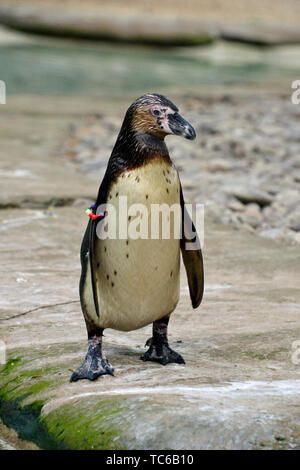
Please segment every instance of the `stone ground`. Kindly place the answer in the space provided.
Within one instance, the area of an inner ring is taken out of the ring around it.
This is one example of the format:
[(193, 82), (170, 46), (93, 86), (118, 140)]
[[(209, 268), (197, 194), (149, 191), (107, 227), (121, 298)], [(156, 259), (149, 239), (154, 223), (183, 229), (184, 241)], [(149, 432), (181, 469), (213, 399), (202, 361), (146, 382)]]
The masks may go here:
[[(7, 362), (0, 374), (1, 415), (3, 422), (1, 436), (17, 447), (65, 448), (187, 449), (289, 449), (300, 448), (299, 400), (300, 370), (292, 350), (292, 343), (300, 339), (299, 308), (299, 246), (263, 238), (241, 226), (221, 224), (212, 213), (206, 217), (204, 254), (206, 285), (203, 303), (195, 312), (191, 309), (185, 274), (182, 270), (181, 300), (170, 322), (169, 343), (185, 357), (186, 365), (169, 365), (165, 367), (152, 363), (142, 363), (139, 359), (151, 331), (151, 326), (129, 333), (106, 331), (105, 348), (108, 358), (115, 368), (115, 377), (103, 377), (93, 383), (81, 382), (69, 384), (69, 378), (84, 356), (86, 348), (86, 332), (78, 301), (79, 249), (82, 235), (87, 221), (84, 210), (89, 200), (95, 197), (103, 167), (83, 168), (89, 159), (79, 160), (74, 153), (66, 157), (66, 150), (70, 144), (70, 125), (77, 136), (78, 129), (88, 129), (92, 114), (101, 111), (103, 120), (111, 124), (111, 140), (126, 106), (125, 102), (72, 98), (11, 98), (1, 119), (1, 209), (0, 213), (1, 285), (0, 323), (1, 337), (7, 345)], [(197, 110), (178, 97), (176, 102), (192, 116)], [(184, 193), (191, 195), (187, 175), (182, 169)], [(184, 143), (184, 151), (192, 154), (195, 143)], [(175, 160), (181, 165), (180, 156), (169, 138)]]

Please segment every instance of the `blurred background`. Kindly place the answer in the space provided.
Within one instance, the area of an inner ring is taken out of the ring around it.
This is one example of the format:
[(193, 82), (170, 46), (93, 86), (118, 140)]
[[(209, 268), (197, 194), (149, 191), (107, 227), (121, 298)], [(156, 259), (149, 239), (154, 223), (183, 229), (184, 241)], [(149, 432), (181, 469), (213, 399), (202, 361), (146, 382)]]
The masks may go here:
[[(1, 43), (0, 58), (2, 80), (7, 81), (9, 94), (81, 94), (97, 96), (135, 96), (149, 89), (159, 89), (167, 93), (181, 92), (189, 90), (197, 91), (205, 85), (215, 86), (222, 85), (232, 86), (249, 85), (259, 86), (263, 83), (277, 84), (285, 78), (296, 74), (299, 66), (299, 48), (294, 45), (300, 42), (300, 31), (298, 26), (300, 17), (300, 3), (296, 0), (289, 0), (285, 2), (266, 0), (229, 0), (222, 2), (218, 0), (190, 0), (183, 2), (179, 0), (153, 1), (150, 6), (148, 1), (111, 1), (89, 0), (44, 1), (0, 0)], [(20, 31), (37, 34), (20, 34)]]

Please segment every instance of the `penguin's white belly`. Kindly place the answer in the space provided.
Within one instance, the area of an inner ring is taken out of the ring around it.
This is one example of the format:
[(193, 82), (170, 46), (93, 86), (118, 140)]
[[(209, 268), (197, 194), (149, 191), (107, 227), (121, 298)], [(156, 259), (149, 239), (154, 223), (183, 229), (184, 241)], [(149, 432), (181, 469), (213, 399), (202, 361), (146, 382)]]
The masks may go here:
[[(97, 322), (101, 328), (110, 328), (126, 331), (140, 328), (173, 312), (179, 299), (180, 261), (180, 241), (178, 236), (174, 235), (174, 220), (171, 212), (170, 235), (168, 239), (161, 239), (161, 220), (159, 239), (151, 239), (151, 218), (153, 213), (151, 204), (166, 204), (171, 207), (175, 203), (180, 210), (180, 198), (179, 181), (176, 169), (165, 162), (155, 161), (137, 169), (123, 173), (111, 187), (107, 202), (116, 208), (116, 239), (109, 238), (104, 240), (97, 237), (95, 250), (97, 271), (96, 278), (98, 293), (100, 318)], [(129, 238), (121, 239), (119, 235), (119, 202), (121, 196), (127, 196)], [(147, 239), (134, 239), (130, 237), (130, 223), (133, 228), (139, 219), (139, 230), (145, 229), (145, 219), (148, 225)], [(130, 208), (134, 204), (143, 204), (147, 211), (143, 210), (143, 224), (138, 211), (135, 216), (130, 216)]]

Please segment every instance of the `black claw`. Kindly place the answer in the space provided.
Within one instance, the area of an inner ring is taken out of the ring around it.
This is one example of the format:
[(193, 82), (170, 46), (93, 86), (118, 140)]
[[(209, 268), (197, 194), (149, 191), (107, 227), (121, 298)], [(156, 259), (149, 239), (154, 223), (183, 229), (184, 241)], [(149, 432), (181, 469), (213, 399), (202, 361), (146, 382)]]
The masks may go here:
[(75, 382), (79, 380), (78, 374), (75, 372), (71, 375), (70, 380), (70, 382)]
[(102, 361), (101, 365), (106, 372), (108, 374), (114, 376), (114, 368), (110, 365), (112, 364), (106, 363), (103, 361)]
[(177, 360), (175, 362), (179, 364), (185, 364), (185, 361), (183, 357), (182, 356), (178, 354)]
[(168, 357), (164, 356), (159, 362), (164, 366), (169, 362), (168, 359)]

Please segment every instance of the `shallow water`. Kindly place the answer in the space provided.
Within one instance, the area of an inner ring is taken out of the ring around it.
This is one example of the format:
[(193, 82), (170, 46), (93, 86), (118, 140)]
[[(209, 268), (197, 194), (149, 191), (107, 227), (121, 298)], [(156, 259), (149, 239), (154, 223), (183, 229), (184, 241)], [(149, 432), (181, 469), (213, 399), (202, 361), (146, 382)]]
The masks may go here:
[(77, 94), (117, 96), (121, 94), (138, 94), (148, 90), (165, 90), (169, 89), (196, 90), (203, 85), (238, 85), (266, 83), (289, 77), (296, 79), (299, 68), (299, 45), (295, 48), (288, 47), (260, 49), (248, 46), (220, 42), (212, 46), (180, 48), (158, 48), (142, 46), (101, 43), (44, 38), (11, 32), (0, 28), (0, 79), (6, 82), (8, 94), (60, 94), (64, 95)]

